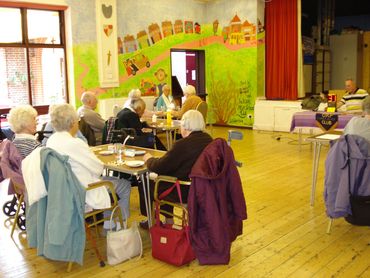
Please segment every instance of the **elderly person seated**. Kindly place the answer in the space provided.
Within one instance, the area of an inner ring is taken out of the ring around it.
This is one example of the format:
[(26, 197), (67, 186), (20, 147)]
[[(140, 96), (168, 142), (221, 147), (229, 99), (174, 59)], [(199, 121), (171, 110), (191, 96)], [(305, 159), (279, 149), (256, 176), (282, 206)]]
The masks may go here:
[(180, 118), (181, 118), (184, 113), (190, 110), (195, 110), (200, 102), (202, 102), (202, 99), (198, 96), (196, 95), (196, 91), (194, 86), (190, 85), (188, 85), (184, 88), (183, 92), (184, 92), (185, 101), (182, 106), (180, 111), (172, 111), (173, 116)]
[(140, 119), (145, 111), (146, 105), (143, 99), (139, 98), (140, 99), (134, 99), (131, 103), (129, 107), (125, 108), (118, 113), (117, 118), (118, 118), (117, 125), (116, 129), (125, 128), (131, 128), (135, 130), (136, 134), (135, 138), (127, 142), (130, 144), (142, 147), (153, 148), (155, 142), (158, 150), (166, 150), (166, 149), (159, 139), (153, 135), (146, 122), (141, 122)]
[[(149, 170), (159, 175), (164, 175), (177, 177), (180, 180), (189, 180), (189, 174), (194, 164), (206, 146), (212, 141), (212, 137), (208, 133), (204, 132), (205, 126), (204, 120), (202, 115), (199, 111), (193, 110), (188, 110), (183, 116), (181, 120), (181, 134), (183, 138), (175, 142), (171, 150), (168, 151), (163, 157), (159, 158), (152, 157), (150, 154), (145, 154), (143, 159), (146, 163)], [(144, 193), (140, 186), (139, 189), (141, 214), (146, 215)], [(182, 200), (187, 200), (189, 191), (189, 187), (181, 186)], [(177, 192), (173, 191), (168, 197), (169, 201), (179, 202)], [(173, 184), (162, 184), (158, 191), (159, 194), (169, 188)], [(173, 212), (173, 207), (166, 205), (160, 208), (171, 213)], [(173, 223), (173, 219), (166, 215), (165, 215), (167, 224)], [(147, 227), (147, 222), (141, 222), (140, 225), (143, 229)], [(150, 196), (153, 197), (154, 187), (152, 183)]]
[(368, 95), (368, 91), (367, 93), (366, 90), (358, 88), (355, 83), (352, 79), (347, 79), (345, 82), (345, 86), (346, 92), (345, 94), (337, 105), (338, 111), (360, 112), (361, 112), (362, 102)]
[(123, 108), (127, 108), (130, 107), (132, 101), (135, 100), (140, 99), (141, 97), (141, 91), (138, 89), (132, 89), (128, 94), (128, 98), (125, 102), (123, 106)]
[(81, 98), (82, 106), (78, 108), (77, 112), (80, 118), (82, 118), (83, 116), (84, 121), (89, 125), (94, 132), (95, 137), (96, 141), (96, 145), (101, 145), (102, 141), (102, 133), (105, 123), (105, 121), (98, 112), (94, 111), (95, 110), (97, 106), (98, 100), (94, 92), (87, 91), (82, 94)]
[[(51, 121), (50, 121), (48, 122), (47, 122), (42, 131), (43, 136), (42, 141), (42, 145), (44, 145), (45, 146), (47, 141), (49, 138), (55, 131), (52, 125)], [(80, 139), (84, 141), (86, 143), (88, 143), (86, 138), (84, 136), (80, 130), (78, 130), (76, 135), (75, 137)], [(49, 117), (54, 107), (57, 105), (53, 104), (49, 106)]]
[(40, 146), (40, 142), (36, 140), (35, 136), (37, 123), (36, 117), (38, 115), (36, 110), (32, 106), (28, 105), (21, 105), (11, 109), (8, 116), (8, 120), (10, 124), (11, 130), (15, 133), (15, 137), (13, 141), (14, 145), (22, 156), (24, 158), (32, 152), (36, 147)]
[[(51, 122), (56, 132), (48, 139), (46, 146), (54, 150), (60, 154), (69, 156), (69, 161), (72, 170), (82, 185), (87, 188), (89, 184), (99, 181), (100, 179), (109, 180), (114, 183), (116, 193), (120, 199), (118, 203), (121, 209), (124, 210), (126, 215), (129, 216), (129, 206), (131, 186), (127, 180), (110, 177), (101, 177), (103, 170), (103, 164), (94, 154), (89, 148), (87, 144), (81, 140), (75, 137), (78, 130), (78, 116), (72, 105), (68, 104), (62, 104), (54, 107), (51, 113)], [(103, 208), (110, 207), (110, 198), (108, 192), (105, 188), (98, 188), (87, 192), (86, 197), (86, 202), (90, 207), (99, 209)], [(109, 227), (104, 223), (105, 228)]]
[(369, 141), (370, 143), (370, 96), (368, 96), (363, 100), (362, 104), (363, 116), (361, 117), (353, 117), (347, 124), (343, 132), (344, 134), (348, 134), (357, 135), (363, 137)]
[(158, 111), (167, 111), (167, 109), (173, 109), (174, 107), (173, 99), (171, 95), (170, 96), (171, 89), (169, 85), (164, 85), (162, 89), (163, 91), (163, 92), (160, 97), (159, 97), (157, 102), (156, 107)]

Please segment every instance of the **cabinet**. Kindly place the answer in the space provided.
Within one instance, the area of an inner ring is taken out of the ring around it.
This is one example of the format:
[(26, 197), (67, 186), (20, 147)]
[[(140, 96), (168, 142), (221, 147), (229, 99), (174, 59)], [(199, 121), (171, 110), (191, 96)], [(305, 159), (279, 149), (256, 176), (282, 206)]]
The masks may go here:
[(363, 42), (363, 37), (361, 33), (358, 32), (354, 33), (345, 34), (337, 35), (330, 35), (330, 47), (332, 55), (331, 74), (332, 79), (331, 88), (334, 89), (340, 89), (344, 87), (344, 83), (346, 79), (351, 78), (354, 80), (358, 87), (362, 87), (362, 70)]
[(325, 90), (329, 90), (330, 89), (331, 81), (331, 51), (327, 48), (323, 47), (315, 50), (314, 66), (313, 79), (313, 91), (317, 94)]
[(277, 101), (261, 100), (257, 100), (255, 104), (254, 113), (254, 122), (253, 129), (257, 130), (261, 130), (280, 131), (289, 132), (293, 115), (294, 113), (302, 111), (300, 101)]

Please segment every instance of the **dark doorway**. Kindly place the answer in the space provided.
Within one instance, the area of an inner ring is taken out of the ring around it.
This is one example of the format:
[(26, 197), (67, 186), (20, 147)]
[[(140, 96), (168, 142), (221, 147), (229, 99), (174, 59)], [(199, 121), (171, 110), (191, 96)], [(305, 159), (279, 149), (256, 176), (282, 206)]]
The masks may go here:
[(182, 96), (182, 90), (180, 94), (178, 87), (183, 88), (187, 85), (193, 85), (196, 89), (197, 95), (204, 99), (205, 99), (206, 95), (205, 84), (205, 50), (173, 49), (171, 49), (171, 64), (172, 86), (172, 94), (175, 99)]

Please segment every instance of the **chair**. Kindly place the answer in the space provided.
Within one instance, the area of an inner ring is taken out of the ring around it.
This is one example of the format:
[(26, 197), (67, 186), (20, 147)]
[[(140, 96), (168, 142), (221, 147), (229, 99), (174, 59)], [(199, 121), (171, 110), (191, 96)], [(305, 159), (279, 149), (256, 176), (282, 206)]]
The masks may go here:
[[(23, 190), (23, 186), (14, 182), (13, 181), (13, 186), (15, 193), (15, 197), (17, 201), (17, 208), (14, 217), (14, 221), (12, 227), (11, 234), (11, 238), (13, 238), (13, 235), (16, 225), (23, 231), (26, 230), (25, 219), (25, 207)], [(24, 213), (20, 214), (20, 211), (22, 207), (23, 212)]]
[[(87, 238), (92, 246), (99, 261), (100, 266), (104, 268), (105, 264), (104, 261), (96, 245), (96, 243), (91, 233), (90, 228), (95, 227), (95, 234), (98, 235), (98, 226), (99, 224), (110, 220), (110, 216), (105, 217), (97, 219), (97, 215), (104, 214), (105, 211), (113, 211), (117, 206), (118, 208), (114, 211), (119, 220), (122, 228), (123, 226), (123, 222), (122, 213), (118, 204), (118, 199), (113, 186), (112, 182), (108, 181), (100, 181), (89, 185), (89, 187), (85, 190), (89, 191), (101, 187), (106, 187), (109, 189), (112, 199), (112, 203), (111, 207), (103, 209), (93, 209), (92, 211), (85, 213), (85, 228)], [(67, 272), (70, 272), (72, 268), (73, 262), (69, 262), (68, 265)], [(88, 219), (92, 219), (92, 221), (86, 221)]]
[[(243, 138), (243, 133), (239, 131), (232, 130), (228, 130), (228, 138), (227, 143), (230, 147), (231, 146), (231, 142), (233, 139), (236, 140), (242, 140)], [(235, 162), (238, 167), (242, 167), (242, 163), (238, 161), (235, 161)]]
[(81, 132), (87, 140), (89, 146), (95, 146), (96, 144), (96, 140), (95, 133), (88, 123), (85, 121), (83, 117), (81, 117), (79, 123), (79, 128)]
[[(159, 205), (163, 205), (166, 204), (179, 209), (184, 213), (180, 216), (173, 213), (172, 214), (166, 211), (160, 209), (159, 211), (160, 213), (180, 219), (181, 221), (185, 221), (185, 219), (188, 219), (187, 202), (187, 200), (183, 200), (183, 204), (166, 200), (160, 200), (158, 194), (158, 187), (159, 187), (161, 183), (165, 182), (173, 184), (178, 180), (176, 177), (168, 176), (166, 176), (162, 175), (164, 176), (159, 176), (155, 179), (154, 196), (154, 201), (158, 203)], [(183, 181), (179, 180), (180, 186), (189, 186), (191, 185), (191, 181)], [(153, 209), (152, 215), (154, 215), (154, 206)]]
[(196, 107), (196, 110), (200, 112), (203, 116), (205, 124), (207, 123), (207, 116), (208, 106), (206, 102), (205, 101), (201, 101)]

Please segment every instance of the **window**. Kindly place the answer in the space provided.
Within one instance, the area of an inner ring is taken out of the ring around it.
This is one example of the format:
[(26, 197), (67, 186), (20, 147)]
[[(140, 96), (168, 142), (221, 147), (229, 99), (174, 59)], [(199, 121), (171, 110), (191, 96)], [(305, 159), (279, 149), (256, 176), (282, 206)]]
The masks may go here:
[(26, 7), (11, 6), (4, 7), (0, 0), (0, 26), (4, 26), (0, 29), (0, 114), (5, 113), (12, 107), (19, 104), (31, 104), (42, 114), (47, 113), (49, 104), (65, 102), (68, 100), (66, 66), (66, 56), (64, 22), (64, 10), (58, 5), (53, 11), (53, 6), (50, 7), (30, 5)]

